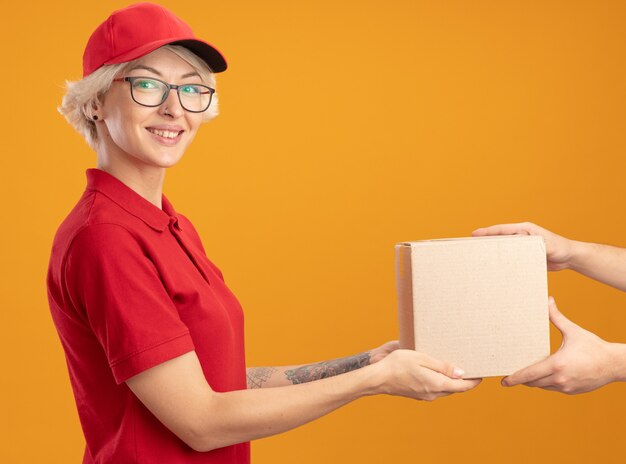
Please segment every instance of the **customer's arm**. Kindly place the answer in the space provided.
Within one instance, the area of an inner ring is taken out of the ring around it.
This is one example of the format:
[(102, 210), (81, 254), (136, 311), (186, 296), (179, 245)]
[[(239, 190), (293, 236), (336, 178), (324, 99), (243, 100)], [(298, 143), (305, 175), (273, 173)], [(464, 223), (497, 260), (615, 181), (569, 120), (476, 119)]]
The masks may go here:
[(351, 356), (311, 364), (284, 366), (260, 367), (252, 367), (247, 369), (247, 380), (248, 388), (262, 388), (284, 386), (304, 383), (330, 377), (352, 371), (380, 361), (392, 352), (399, 348), (399, 343), (395, 341), (390, 341), (374, 349)]
[(478, 236), (505, 235), (539, 235), (543, 237), (545, 242), (548, 261), (548, 269), (553, 271), (565, 269), (571, 269), (594, 279), (622, 290), (626, 292), (626, 249), (613, 246), (571, 240), (556, 234), (532, 223), (526, 222), (513, 224), (501, 224), (475, 230), (471, 235)]
[(195, 352), (188, 353), (149, 369), (127, 380), (127, 385), (142, 402), (164, 425), (196, 451), (205, 451), (280, 433), (314, 420), (354, 400), (367, 395), (386, 394), (430, 401), (442, 396), (471, 389), (480, 381), (453, 379), (454, 366), (414, 351), (396, 350), (380, 362), (342, 375), (302, 384), (273, 388), (251, 389), (221, 393), (213, 391), (205, 378)]

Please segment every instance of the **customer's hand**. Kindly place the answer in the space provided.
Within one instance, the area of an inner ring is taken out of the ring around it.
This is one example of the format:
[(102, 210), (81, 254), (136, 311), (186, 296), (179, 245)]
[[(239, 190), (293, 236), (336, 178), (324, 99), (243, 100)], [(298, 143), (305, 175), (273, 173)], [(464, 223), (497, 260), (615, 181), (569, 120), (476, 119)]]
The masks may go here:
[(485, 228), (480, 228), (472, 232), (472, 236), (514, 235), (537, 235), (542, 236), (546, 245), (546, 252), (548, 261), (547, 266), (549, 271), (556, 271), (568, 268), (573, 253), (574, 241), (558, 235), (530, 222), (525, 222), (521, 223), (493, 225)]
[(382, 380), (378, 393), (383, 393), (398, 396), (402, 396), (420, 400), (431, 401), (443, 396), (466, 391), (478, 385), (482, 379), (462, 380), (463, 371), (449, 363), (435, 359), (425, 354), (410, 350), (396, 349), (373, 367), (378, 370)]
[(592, 391), (616, 379), (616, 351), (618, 345), (604, 341), (594, 334), (578, 326), (560, 313), (553, 298), (549, 300), (550, 321), (562, 332), (563, 340), (560, 349), (546, 359), (504, 378), (501, 383), (505, 386), (512, 386), (520, 384), (570, 394), (574, 394)]

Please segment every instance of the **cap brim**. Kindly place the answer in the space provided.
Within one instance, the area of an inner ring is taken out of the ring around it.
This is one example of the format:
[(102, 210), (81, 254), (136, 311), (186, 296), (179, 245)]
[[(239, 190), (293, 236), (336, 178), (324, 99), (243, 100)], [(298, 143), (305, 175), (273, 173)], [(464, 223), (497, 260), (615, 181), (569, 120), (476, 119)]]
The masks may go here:
[(183, 37), (178, 38), (170, 38), (152, 42), (115, 57), (102, 64), (108, 65), (131, 61), (139, 58), (151, 52), (164, 45), (170, 44), (183, 46), (191, 51), (207, 63), (212, 72), (217, 73), (227, 70), (227, 62), (221, 53), (213, 46), (197, 38)]
[(212, 71), (216, 73), (225, 71), (227, 68), (227, 62), (221, 53), (213, 46), (203, 41), (196, 39), (190, 39), (186, 40), (180, 40), (175, 42), (171, 42), (171, 44), (180, 45), (188, 49), (200, 57), (208, 64)]

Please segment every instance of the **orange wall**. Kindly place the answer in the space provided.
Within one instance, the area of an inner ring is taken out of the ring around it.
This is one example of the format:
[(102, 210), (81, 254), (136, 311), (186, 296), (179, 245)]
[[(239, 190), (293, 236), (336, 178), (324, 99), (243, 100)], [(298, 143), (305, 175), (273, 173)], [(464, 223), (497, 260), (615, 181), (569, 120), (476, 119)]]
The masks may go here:
[[(222, 115), (203, 128), (180, 164), (168, 172), (164, 193), (195, 223), (210, 257), (220, 268), (247, 312), (247, 354), (250, 366), (309, 362), (355, 353), (397, 337), (392, 245), (398, 241), (467, 235), (477, 227), (505, 221), (531, 220), (572, 238), (626, 246), (624, 199), (626, 96), (626, 5), (619, 1), (453, 1), (200, 1), (163, 1), (226, 56), (231, 68), (217, 79)], [(84, 170), (95, 165), (95, 155), (55, 111), (63, 93), (64, 80), (80, 78), (82, 50), (91, 31), (123, 2), (41, 1), (4, 5), (0, 23), (4, 86), (2, 100), (2, 232), (1, 287), (4, 298), (0, 328), (1, 463), (77, 463), (82, 458), (83, 441), (60, 344), (50, 318), (45, 291), (45, 274), (53, 233), (85, 188)], [(626, 418), (626, 385), (614, 384), (593, 393), (575, 397), (520, 387), (504, 390), (495, 379), (486, 379), (477, 390), (428, 404), (383, 397), (363, 399), (299, 430), (253, 443), (254, 463), (441, 462), (621, 462)], [(550, 291), (568, 317), (606, 339), (626, 342), (626, 294), (567, 272), (549, 276)], [(553, 330), (553, 350), (561, 342)]]

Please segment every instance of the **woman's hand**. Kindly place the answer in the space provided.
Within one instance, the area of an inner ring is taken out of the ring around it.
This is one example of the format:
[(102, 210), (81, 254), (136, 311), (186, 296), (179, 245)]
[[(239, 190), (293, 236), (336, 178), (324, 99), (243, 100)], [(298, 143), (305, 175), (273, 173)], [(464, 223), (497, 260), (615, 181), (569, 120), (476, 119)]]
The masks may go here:
[(626, 357), (617, 355), (616, 351), (620, 350), (621, 345), (607, 342), (590, 332), (573, 323), (560, 313), (553, 298), (550, 298), (550, 320), (561, 332), (563, 336), (563, 341), (559, 350), (545, 360), (523, 369), (503, 379), (501, 383), (505, 386), (512, 386), (520, 384), (570, 394), (589, 392), (617, 379), (617, 373), (626, 363)]
[(395, 349), (374, 367), (382, 370), (383, 381), (379, 393), (383, 393), (396, 396), (402, 396), (420, 400), (431, 401), (443, 396), (466, 391), (478, 385), (482, 379), (462, 380), (463, 371), (459, 368), (416, 351), (400, 349)]
[(504, 224), (496, 225), (484, 228), (480, 228), (472, 232), (472, 236), (516, 235), (538, 235), (543, 237), (546, 247), (546, 251), (548, 262), (548, 270), (552, 271), (556, 271), (568, 268), (574, 251), (575, 242), (564, 237), (558, 235), (530, 222), (522, 222), (524, 223)]
[(370, 350), (370, 364), (376, 363), (382, 360), (394, 351), (400, 348), (399, 342), (396, 340), (390, 341), (374, 349)]

